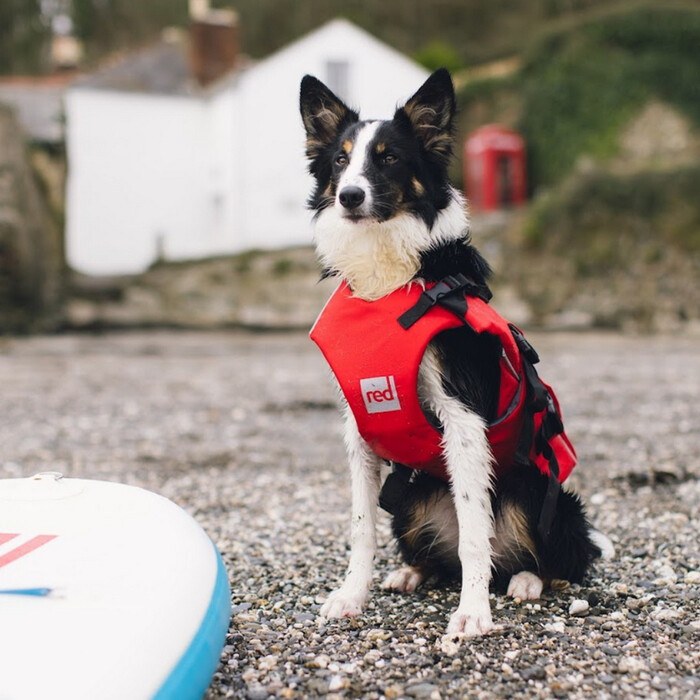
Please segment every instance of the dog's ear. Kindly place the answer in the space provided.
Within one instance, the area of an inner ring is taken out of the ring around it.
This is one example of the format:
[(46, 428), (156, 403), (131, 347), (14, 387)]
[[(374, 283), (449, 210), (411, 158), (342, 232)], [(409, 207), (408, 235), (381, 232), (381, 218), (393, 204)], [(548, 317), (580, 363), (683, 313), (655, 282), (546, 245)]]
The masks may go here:
[(307, 136), (306, 149), (307, 158), (314, 160), (324, 148), (334, 141), (340, 131), (355, 122), (359, 121), (359, 115), (348, 107), (328, 88), (320, 81), (311, 75), (307, 75), (302, 79), (300, 93), (300, 110)]
[(441, 159), (449, 160), (452, 152), (453, 138), (453, 124), (456, 108), (455, 94), (451, 77), (447, 69), (441, 68), (434, 72), (403, 107), (399, 108), (395, 114), (395, 119), (408, 120), (414, 132), (421, 142), (426, 151), (433, 153)]

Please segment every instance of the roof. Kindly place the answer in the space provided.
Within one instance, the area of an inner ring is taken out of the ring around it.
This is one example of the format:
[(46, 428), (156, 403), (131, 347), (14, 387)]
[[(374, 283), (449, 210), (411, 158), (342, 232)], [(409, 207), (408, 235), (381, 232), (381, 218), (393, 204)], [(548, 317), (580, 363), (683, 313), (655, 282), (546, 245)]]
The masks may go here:
[(63, 141), (63, 94), (66, 87), (76, 77), (71, 73), (40, 77), (32, 77), (16, 76), (0, 78), (0, 103), (8, 105), (15, 113), (24, 131), (31, 140), (46, 143), (58, 143)]
[(187, 95), (201, 92), (191, 77), (189, 69), (187, 37), (183, 31), (171, 30), (165, 32), (159, 39), (140, 49), (120, 53), (110, 58), (93, 72), (74, 83), (75, 87), (170, 95)]
[(329, 36), (343, 41), (358, 40), (379, 48), (389, 56), (403, 64), (410, 65), (428, 75), (428, 71), (408, 56), (354, 23), (342, 17), (336, 17), (310, 31), (258, 62), (255, 67), (263, 66), (268, 62), (285, 59), (287, 55), (298, 47), (307, 44), (312, 44)]

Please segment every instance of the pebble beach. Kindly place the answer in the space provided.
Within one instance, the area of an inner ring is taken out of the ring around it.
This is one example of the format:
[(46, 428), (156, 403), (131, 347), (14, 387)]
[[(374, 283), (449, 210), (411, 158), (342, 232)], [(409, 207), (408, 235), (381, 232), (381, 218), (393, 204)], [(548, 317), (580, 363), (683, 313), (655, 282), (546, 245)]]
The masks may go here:
[(495, 632), (477, 640), (442, 636), (459, 594), (457, 586), (426, 585), (410, 596), (383, 592), (378, 584), (398, 562), (386, 514), (380, 515), (375, 587), (364, 615), (353, 619), (323, 620), (318, 609), (343, 576), (347, 558), (350, 492), (335, 392), (322, 357), (304, 333), (189, 332), (151, 331), (126, 333), (0, 339), (0, 384), (4, 401), (0, 426), (0, 479), (50, 470), (69, 476), (119, 481), (148, 488), (175, 501), (197, 519), (221, 550), (230, 577), (233, 611), (225, 649), (205, 700), (289, 698), (593, 698), (696, 698), (700, 696), (700, 357), (696, 338), (663, 336), (637, 337), (598, 333), (528, 335), (542, 357), (541, 375), (555, 386), (580, 462), (567, 484), (584, 497), (591, 522), (611, 539), (617, 552), (612, 559), (598, 561), (583, 584), (545, 591), (540, 600), (523, 603), (492, 593)]

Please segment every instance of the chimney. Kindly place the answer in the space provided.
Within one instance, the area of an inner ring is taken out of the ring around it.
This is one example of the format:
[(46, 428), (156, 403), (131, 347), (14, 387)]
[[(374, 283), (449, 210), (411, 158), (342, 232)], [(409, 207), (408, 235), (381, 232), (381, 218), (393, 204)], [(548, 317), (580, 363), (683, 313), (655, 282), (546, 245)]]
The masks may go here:
[(64, 71), (76, 69), (79, 65), (83, 57), (83, 47), (81, 42), (75, 37), (66, 35), (56, 35), (52, 37), (50, 53), (51, 57), (51, 63), (54, 71)]
[(239, 47), (238, 14), (232, 10), (212, 10), (209, 6), (209, 0), (189, 0), (190, 17), (191, 21), (190, 32), (190, 69), (193, 77), (202, 88), (215, 81), (233, 69), (238, 57)]

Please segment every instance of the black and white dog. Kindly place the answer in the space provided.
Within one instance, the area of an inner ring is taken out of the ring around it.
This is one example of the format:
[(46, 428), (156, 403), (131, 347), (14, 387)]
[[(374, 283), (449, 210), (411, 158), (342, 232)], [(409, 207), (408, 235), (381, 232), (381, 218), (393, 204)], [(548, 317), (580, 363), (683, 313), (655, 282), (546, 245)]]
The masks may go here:
[[(385, 579), (383, 587), (409, 593), (431, 575), (462, 574), (460, 604), (451, 616), (446, 632), (477, 636), (493, 629), (488, 587), (492, 578), (507, 584), (508, 595), (524, 600), (539, 598), (545, 582), (554, 578), (580, 582), (593, 558), (612, 548), (608, 540), (590, 528), (578, 497), (562, 490), (557, 502), (552, 536), (544, 542), (536, 527), (548, 482), (534, 465), (494, 484), (491, 452), (485, 431), (493, 411), (494, 382), (498, 381), (499, 348), (466, 330), (438, 336), (428, 347), (419, 369), (418, 392), (422, 406), (441, 424), (449, 484), (418, 472), (394, 513), (393, 528), (406, 564)], [(364, 121), (317, 79), (308, 75), (302, 80), (300, 106), (307, 137), (306, 151), (316, 184), (308, 203), (315, 212), (315, 244), (326, 275), (334, 275), (348, 283), (354, 296), (373, 302), (414, 281), (426, 284), (460, 272), (483, 284), (490, 274), (489, 266), (470, 243), (464, 199), (448, 182), (447, 168), (452, 154), (455, 96), (450, 74), (444, 69), (433, 74), (388, 121)], [(320, 613), (328, 618), (359, 615), (369, 595), (375, 546), (375, 526), (382, 460), (374, 454), (360, 435), (352, 412), (345, 407), (345, 438), (352, 480), (352, 518), (350, 563), (342, 586), (331, 594)], [(447, 367), (451, 390), (446, 388)]]

